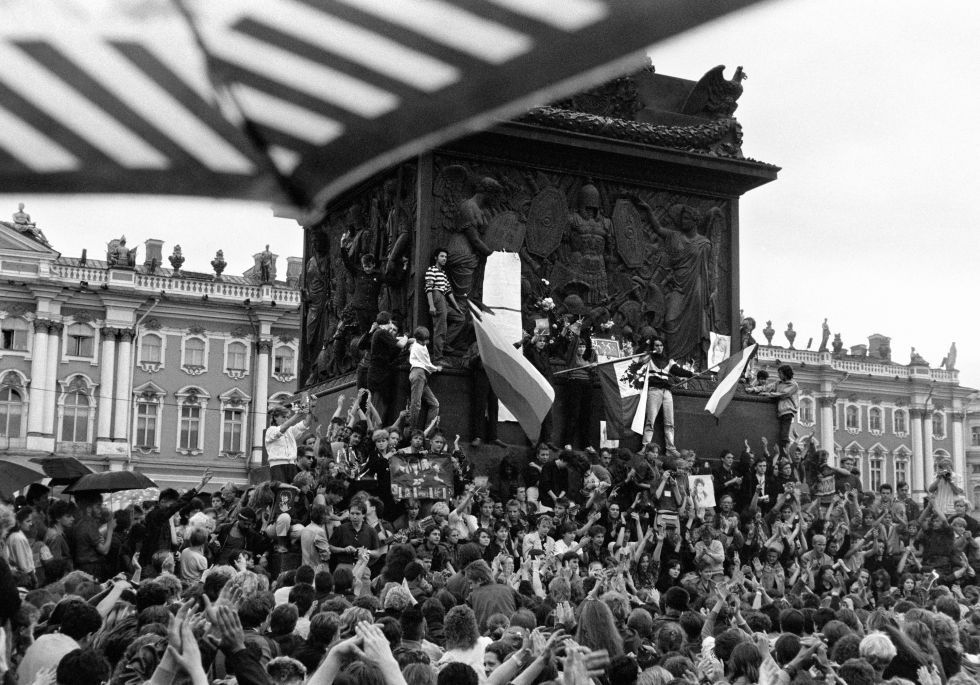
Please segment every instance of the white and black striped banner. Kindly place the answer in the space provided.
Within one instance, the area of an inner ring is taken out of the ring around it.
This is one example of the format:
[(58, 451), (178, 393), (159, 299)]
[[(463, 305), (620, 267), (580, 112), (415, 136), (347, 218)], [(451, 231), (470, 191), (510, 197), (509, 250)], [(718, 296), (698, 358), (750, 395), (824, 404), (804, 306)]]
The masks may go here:
[[(0, 0), (0, 187), (5, 192), (103, 192), (178, 194), (285, 200), (267, 166), (267, 158), (307, 205), (317, 205), (381, 169), (433, 146), (616, 75), (633, 55), (655, 42), (757, 1), (749, 0)], [(228, 83), (250, 126), (223, 105), (213, 85)]]

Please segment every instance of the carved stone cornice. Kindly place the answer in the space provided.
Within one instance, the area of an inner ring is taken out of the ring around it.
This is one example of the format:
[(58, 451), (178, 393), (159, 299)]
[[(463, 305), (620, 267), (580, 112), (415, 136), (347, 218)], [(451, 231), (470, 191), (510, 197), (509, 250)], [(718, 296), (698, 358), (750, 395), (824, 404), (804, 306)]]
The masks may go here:
[(273, 344), (273, 340), (269, 339), (260, 339), (257, 343), (257, 348), (258, 354), (263, 354), (270, 355), (272, 350)]
[(739, 123), (734, 117), (687, 126), (676, 126), (658, 125), (552, 107), (540, 107), (532, 109), (517, 120), (521, 122), (614, 139), (634, 142), (736, 159), (744, 159), (741, 151), (742, 131)]

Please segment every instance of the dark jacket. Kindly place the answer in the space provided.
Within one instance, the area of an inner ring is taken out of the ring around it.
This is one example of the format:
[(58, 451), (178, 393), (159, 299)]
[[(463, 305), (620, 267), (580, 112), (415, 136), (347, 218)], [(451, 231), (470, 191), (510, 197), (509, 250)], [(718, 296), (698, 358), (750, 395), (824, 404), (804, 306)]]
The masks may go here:
[(151, 568), (150, 562), (154, 553), (158, 551), (170, 551), (172, 546), (170, 534), (169, 519), (188, 504), (197, 494), (196, 489), (191, 489), (176, 500), (165, 504), (160, 504), (149, 512), (144, 519), (145, 534), (140, 555), (144, 565), (144, 573)]

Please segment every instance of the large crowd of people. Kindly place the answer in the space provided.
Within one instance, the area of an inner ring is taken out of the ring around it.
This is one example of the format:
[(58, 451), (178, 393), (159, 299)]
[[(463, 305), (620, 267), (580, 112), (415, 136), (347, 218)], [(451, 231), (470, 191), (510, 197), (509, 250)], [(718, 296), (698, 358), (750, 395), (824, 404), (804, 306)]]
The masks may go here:
[[(541, 442), (528, 460), (507, 458), (479, 476), (458, 437), (440, 432), (437, 401), (425, 387), (426, 375), (441, 368), (422, 350), (428, 331), (408, 340), (379, 320), (375, 333), (386, 339), (375, 352), (391, 362), (406, 348), (412, 363), (411, 400), (390, 425), (383, 416), (392, 406), (369, 362), (359, 395), (320, 424), (308, 402), (277, 412), (266, 435), (267, 468), (248, 489), (226, 484), (205, 496), (212, 474), (184, 493), (165, 488), (157, 498), (110, 512), (100, 494), (80, 493), (72, 500), (38, 483), (0, 510), (0, 621), (3, 631), (0, 667), (5, 683), (24, 685), (119, 683), (364, 684), (666, 684), (911, 683), (942, 685), (980, 682), (980, 522), (972, 516), (947, 463), (940, 464), (924, 500), (913, 500), (907, 482), (865, 487), (853, 458), (829, 454), (811, 437), (782, 435), (775, 449), (758, 437), (708, 459), (670, 441), (663, 451), (651, 438), (640, 451)], [(453, 473), (445, 500), (400, 498), (387, 464), (396, 456), (411, 463), (448, 459)], [(588, 353), (573, 340), (572, 362), (588, 363)], [(664, 407), (662, 394), (651, 403), (649, 424)], [(543, 346), (530, 336), (525, 342), (529, 355)], [(649, 373), (677, 373), (661, 363)]]

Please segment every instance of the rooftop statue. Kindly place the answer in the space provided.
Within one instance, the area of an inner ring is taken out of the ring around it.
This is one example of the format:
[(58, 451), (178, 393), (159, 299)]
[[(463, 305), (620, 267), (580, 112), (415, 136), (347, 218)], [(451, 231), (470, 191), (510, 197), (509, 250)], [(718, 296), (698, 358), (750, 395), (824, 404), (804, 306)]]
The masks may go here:
[(126, 246), (126, 239), (124, 235), (121, 238), (110, 241), (107, 246), (107, 254), (106, 261), (109, 267), (122, 268), (134, 268), (136, 265), (136, 253), (138, 248), (128, 249)]
[(35, 223), (31, 219), (30, 215), (24, 211), (25, 203), (19, 203), (17, 211), (13, 213), (13, 220), (14, 228), (20, 232), (28, 235), (45, 245), (50, 246), (48, 241), (41, 230), (37, 228)]

